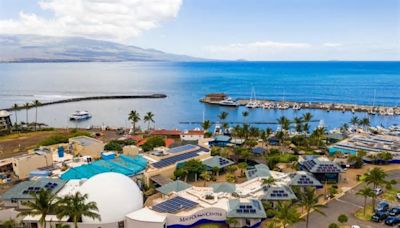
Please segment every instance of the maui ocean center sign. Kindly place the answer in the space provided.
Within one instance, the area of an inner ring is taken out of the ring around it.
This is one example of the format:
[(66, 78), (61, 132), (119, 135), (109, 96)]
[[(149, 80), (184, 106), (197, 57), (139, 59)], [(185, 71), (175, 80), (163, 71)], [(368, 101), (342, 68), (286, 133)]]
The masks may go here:
[(196, 212), (190, 215), (184, 215), (180, 216), (170, 215), (167, 218), (167, 226), (181, 225), (185, 226), (189, 226), (201, 220), (213, 221), (217, 222), (226, 220), (226, 211), (222, 209), (218, 208), (206, 208), (204, 209)]

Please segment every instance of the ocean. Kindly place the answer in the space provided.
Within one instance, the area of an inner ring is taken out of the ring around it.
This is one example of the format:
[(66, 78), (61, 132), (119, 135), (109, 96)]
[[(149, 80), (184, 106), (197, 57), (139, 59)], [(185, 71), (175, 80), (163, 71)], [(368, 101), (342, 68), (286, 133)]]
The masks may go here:
[[(123, 62), (59, 63), (0, 63), (0, 108), (8, 108), (14, 103), (23, 104), (37, 99), (42, 102), (82, 96), (165, 93), (168, 97), (166, 99), (116, 100), (95, 100), (46, 106), (38, 108), (38, 122), (42, 122), (54, 127), (82, 127), (106, 125), (112, 127), (130, 127), (127, 114), (132, 110), (137, 110), (142, 116), (149, 111), (155, 114), (155, 128), (168, 128), (189, 129), (200, 127), (196, 124), (187, 124), (181, 122), (200, 122), (203, 118), (216, 121), (218, 113), (225, 111), (229, 113), (228, 121), (243, 122), (242, 114), (246, 107), (235, 108), (221, 107), (200, 103), (199, 99), (208, 93), (223, 92), (234, 98), (249, 98), (254, 87), (257, 98), (265, 99), (313, 102), (336, 102), (373, 105), (375, 95), (375, 105), (400, 106), (400, 62), (332, 62), (189, 62), (181, 63), (159, 62)], [(292, 118), (311, 111), (315, 120), (323, 120), (327, 128), (335, 128), (350, 120), (352, 116), (366, 117), (367, 113), (356, 113), (336, 111), (327, 112), (322, 110), (268, 110), (256, 109), (251, 111), (247, 121), (252, 122), (274, 122), (281, 116)], [(378, 116), (370, 116), (371, 124), (387, 126), (400, 123), (400, 116)], [(78, 123), (68, 121), (68, 116), (76, 110), (87, 110), (93, 115), (92, 119)], [(17, 113), (19, 121), (25, 121), (25, 110)], [(30, 109), (28, 119), (33, 122), (35, 115), (35, 109)], [(274, 124), (268, 125), (255, 125), (261, 128), (277, 128)], [(148, 126), (141, 121), (142, 127)], [(14, 122), (15, 113), (12, 118)]]

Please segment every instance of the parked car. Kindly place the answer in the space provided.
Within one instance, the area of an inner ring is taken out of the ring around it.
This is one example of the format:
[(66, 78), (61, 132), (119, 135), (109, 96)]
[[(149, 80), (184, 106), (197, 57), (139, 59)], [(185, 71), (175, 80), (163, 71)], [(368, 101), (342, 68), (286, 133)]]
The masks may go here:
[(382, 201), (378, 203), (376, 207), (375, 212), (388, 211), (389, 209), (389, 204), (387, 203), (388, 202)]
[(383, 194), (383, 192), (382, 188), (378, 187), (374, 189), (374, 192), (376, 196), (378, 196), (382, 194)]
[(400, 222), (400, 218), (392, 216), (388, 216), (390, 217), (386, 218), (384, 223), (387, 225), (393, 226), (399, 224)]
[(388, 217), (388, 212), (386, 211), (378, 211), (380, 212), (376, 212), (371, 218), (372, 221), (376, 222), (380, 222), (384, 220)]
[(389, 210), (389, 215), (392, 216), (398, 216), (396, 215), (400, 214), (400, 207), (393, 207), (393, 208)]

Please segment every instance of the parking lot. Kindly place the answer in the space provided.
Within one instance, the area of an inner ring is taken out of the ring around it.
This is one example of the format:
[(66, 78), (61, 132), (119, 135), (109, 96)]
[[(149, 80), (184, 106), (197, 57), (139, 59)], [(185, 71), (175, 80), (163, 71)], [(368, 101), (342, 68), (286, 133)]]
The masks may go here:
[[(310, 218), (309, 227), (314, 228), (327, 228), (331, 222), (338, 223), (337, 219), (340, 214), (346, 214), (350, 220), (346, 224), (353, 225), (358, 225), (362, 228), (368, 228), (389, 227), (383, 223), (377, 223), (370, 221), (361, 221), (354, 217), (353, 213), (357, 210), (363, 207), (364, 198), (356, 195), (357, 191), (366, 185), (362, 184), (349, 191), (343, 196), (338, 199), (333, 200), (327, 204), (327, 207), (322, 210), (326, 215), (326, 216), (321, 215), (315, 212), (311, 213)], [(394, 187), (400, 190), (400, 170), (388, 172), (388, 179), (393, 179), (399, 181)], [(305, 222), (301, 222), (292, 227), (305, 228)], [(391, 205), (392, 206), (400, 205), (399, 202), (395, 204)], [(370, 200), (367, 201), (370, 203)]]

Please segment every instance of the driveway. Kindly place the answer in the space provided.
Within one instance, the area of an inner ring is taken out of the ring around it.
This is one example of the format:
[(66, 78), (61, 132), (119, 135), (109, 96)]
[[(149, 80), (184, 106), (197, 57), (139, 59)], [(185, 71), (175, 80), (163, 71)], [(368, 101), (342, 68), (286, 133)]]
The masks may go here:
[[(328, 228), (329, 224), (334, 222), (338, 224), (337, 217), (341, 214), (345, 214), (348, 216), (349, 220), (347, 224), (352, 225), (358, 224), (362, 228), (371, 228), (388, 227), (383, 224), (376, 223), (368, 221), (363, 221), (359, 220), (352, 215), (357, 210), (363, 207), (363, 203), (364, 201), (363, 197), (356, 195), (357, 191), (365, 186), (365, 184), (362, 184), (357, 187), (349, 191), (344, 195), (338, 199), (333, 200), (327, 204), (327, 207), (322, 210), (326, 215), (326, 216), (321, 215), (317, 213), (313, 212), (310, 215), (309, 228)], [(400, 180), (400, 170), (388, 172), (388, 179)], [(305, 222), (301, 222), (291, 227), (301, 228), (305, 227)], [(395, 188), (400, 189), (400, 183), (397, 183)], [(370, 198), (367, 202), (370, 203)]]

